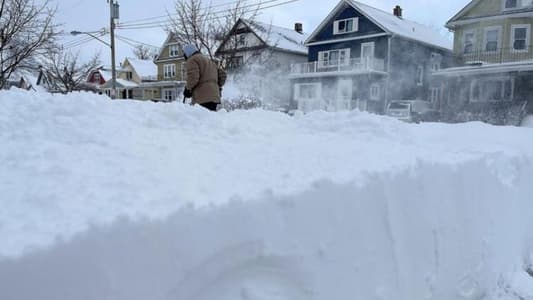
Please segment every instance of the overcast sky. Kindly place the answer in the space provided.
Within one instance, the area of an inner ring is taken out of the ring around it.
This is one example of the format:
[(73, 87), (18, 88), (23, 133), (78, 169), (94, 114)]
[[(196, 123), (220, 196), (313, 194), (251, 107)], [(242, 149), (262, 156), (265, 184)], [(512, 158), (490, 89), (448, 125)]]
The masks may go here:
[[(447, 33), (443, 26), (445, 22), (469, 2), (468, 0), (362, 0), (360, 2), (391, 12), (394, 6), (398, 4), (402, 6), (405, 18), (440, 29), (443, 34)], [(292, 28), (295, 22), (300, 22), (304, 24), (304, 31), (309, 33), (314, 30), (337, 4), (339, 0), (301, 0), (290, 4), (264, 10), (259, 19), (274, 25)], [(109, 6), (106, 0), (55, 0), (58, 7), (58, 21), (63, 24), (64, 31), (69, 32), (73, 30), (86, 31), (96, 31), (109, 25)], [(120, 22), (124, 22), (165, 15), (168, 11), (173, 12), (174, 0), (119, 0), (120, 8)], [(118, 30), (117, 35), (159, 47), (164, 42), (166, 35), (163, 29), (156, 28), (154, 29), (132, 30)], [(83, 57), (90, 57), (94, 52), (101, 51), (103, 62), (109, 65), (109, 48), (97, 41), (93, 41), (71, 49), (75, 51), (80, 51)], [(126, 56), (132, 56), (131, 46), (121, 41), (117, 41), (117, 59), (120, 63)], [(212, 0), (214, 6), (231, 2), (234, 0)], [(65, 41), (68, 46), (70, 42), (79, 40), (84, 37), (66, 37)], [(248, 0), (252, 3), (258, 2), (260, 0)], [(109, 41), (109, 35), (102, 38)]]

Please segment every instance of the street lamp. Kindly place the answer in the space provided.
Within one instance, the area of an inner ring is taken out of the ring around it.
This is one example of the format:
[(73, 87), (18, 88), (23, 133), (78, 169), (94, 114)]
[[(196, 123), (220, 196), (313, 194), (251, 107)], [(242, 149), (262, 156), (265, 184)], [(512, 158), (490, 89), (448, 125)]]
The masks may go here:
[[(71, 34), (75, 36), (76, 35), (84, 34), (89, 36), (103, 43), (111, 49), (112, 71), (112, 93), (111, 97), (112, 99), (116, 98), (117, 93), (116, 86), (116, 73), (115, 50), (115, 39), (114, 35), (115, 25), (115, 21), (119, 19), (119, 4), (114, 0), (107, 0), (110, 6), (110, 44), (93, 35), (94, 32), (89, 32), (71, 31)], [(105, 33), (105, 29), (101, 32)]]
[(95, 39), (109, 47), (111, 47), (111, 44), (107, 42), (92, 34), (93, 33), (105, 33), (105, 29), (101, 30), (103, 31), (94, 32), (90, 32), (72, 31), (69, 33), (74, 36), (75, 36), (83, 34), (87, 35)]

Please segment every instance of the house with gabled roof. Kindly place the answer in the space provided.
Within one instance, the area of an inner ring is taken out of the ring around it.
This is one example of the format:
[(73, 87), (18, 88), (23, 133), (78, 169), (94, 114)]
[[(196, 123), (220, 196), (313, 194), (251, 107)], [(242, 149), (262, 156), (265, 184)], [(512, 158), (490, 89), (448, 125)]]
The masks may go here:
[(307, 48), (304, 43), (308, 36), (303, 30), (302, 23), (296, 23), (293, 29), (273, 25), (255, 20), (240, 19), (236, 22), (231, 30), (227, 33), (216, 51), (215, 55), (230, 74), (240, 74), (233, 78), (239, 92), (260, 101), (264, 108), (279, 110), (288, 110), (291, 98), (291, 86), (288, 74), (291, 64), (307, 61)]
[(518, 125), (523, 117), (528, 113), (533, 113), (533, 47), (531, 43), (533, 39), (533, 0), (472, 0), (446, 23), (446, 27), (454, 33), (454, 48), (455, 66), (434, 73), (434, 82), (431, 90), (438, 102), (446, 121), (454, 122), (465, 121), (483, 121), (498, 125)]
[(288, 69), (292, 63), (302, 62), (306, 61), (308, 52), (304, 42), (310, 35), (303, 33), (303, 27), (301, 23), (296, 23), (294, 29), (290, 29), (254, 20), (248, 20), (240, 18), (226, 36), (216, 51), (214, 56), (227, 61), (227, 70), (238, 68), (246, 64), (261, 63), (267, 62), (276, 64), (276, 67), (285, 67)]
[(144, 92), (152, 94), (152, 100), (163, 101), (174, 101), (181, 93), (185, 85), (185, 61), (182, 50), (182, 46), (173, 32), (169, 32), (165, 41), (162, 46), (158, 55), (154, 61), (157, 67), (157, 81), (149, 84), (144, 84)]
[(429, 90), (429, 73), (433, 70), (449, 66), (451, 59), (452, 40), (429, 27), (406, 19), (402, 14), (402, 9), (398, 6), (390, 13), (353, 0), (341, 0), (304, 43), (309, 49), (307, 62), (292, 65), (290, 75), (293, 85), (293, 107), (302, 111), (320, 110), (332, 111), (358, 109), (382, 114), (390, 100), (428, 100), (430, 95)]

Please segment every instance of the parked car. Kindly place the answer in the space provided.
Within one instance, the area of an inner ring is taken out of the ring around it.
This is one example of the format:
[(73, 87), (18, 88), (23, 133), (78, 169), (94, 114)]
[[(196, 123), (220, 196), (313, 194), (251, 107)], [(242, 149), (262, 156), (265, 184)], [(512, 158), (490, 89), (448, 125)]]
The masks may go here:
[(396, 118), (403, 121), (416, 123), (423, 122), (432, 122), (439, 121), (440, 116), (439, 112), (433, 109), (430, 102), (423, 100), (393, 100), (388, 104), (386, 113), (388, 116)]

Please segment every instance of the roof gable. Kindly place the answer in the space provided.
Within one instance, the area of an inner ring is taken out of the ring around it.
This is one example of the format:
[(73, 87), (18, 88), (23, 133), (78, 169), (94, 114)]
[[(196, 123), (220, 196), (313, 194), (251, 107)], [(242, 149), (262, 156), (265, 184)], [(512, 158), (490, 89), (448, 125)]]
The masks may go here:
[(156, 77), (158, 72), (156, 64), (150, 60), (144, 60), (133, 58), (126, 58), (125, 64), (128, 63), (136, 74), (138, 75), (141, 80), (145, 80), (152, 79)]
[(448, 24), (457, 20), (464, 16), (467, 13), (481, 1), (482, 0), (472, 0), (462, 9), (446, 23)]
[[(333, 11), (306, 42), (306, 43), (310, 43), (328, 40), (345, 39), (359, 36), (363, 36), (386, 33), (386, 29), (377, 24), (366, 15), (355, 8), (345, 1), (341, 1), (342, 5), (338, 6)], [(358, 31), (350, 33), (338, 34), (337, 35), (333, 34), (334, 30), (334, 22), (340, 20), (349, 19), (352, 18), (358, 18)]]
[[(156, 62), (160, 60), (164, 57), (169, 58), (164, 55), (165, 51), (168, 53), (168, 48), (170, 44), (179, 44), (179, 42), (177, 38), (175, 33), (171, 32), (169, 32), (165, 41), (160, 49), (160, 50), (156, 58), (155, 58), (154, 62)], [(179, 47), (179, 51), (181, 52), (182, 51), (181, 47)]]
[(239, 19), (233, 27), (229, 34), (225, 38), (217, 50), (217, 53), (221, 52), (232, 35), (233, 36), (239, 28), (240, 30), (243, 26), (259, 40), (261, 44), (270, 47), (284, 51), (295, 52), (307, 55), (307, 49), (304, 43), (308, 36), (306, 33), (299, 33), (294, 30), (273, 25), (251, 20)]
[(339, 3), (329, 15), (313, 33), (307, 41), (307, 43), (313, 39), (345, 6), (347, 4), (387, 33), (392, 35), (396, 35), (413, 40), (421, 42), (428, 45), (437, 47), (448, 50), (452, 48), (452, 40), (443, 36), (437, 31), (427, 26), (402, 18), (398, 18), (392, 14), (353, 0), (341, 0)]

